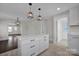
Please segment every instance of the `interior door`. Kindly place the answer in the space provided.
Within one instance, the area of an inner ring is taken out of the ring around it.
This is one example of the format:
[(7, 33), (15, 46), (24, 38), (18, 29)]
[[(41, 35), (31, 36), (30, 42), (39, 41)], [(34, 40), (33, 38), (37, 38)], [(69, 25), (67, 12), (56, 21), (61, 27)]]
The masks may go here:
[(68, 33), (68, 23), (67, 19), (68, 21), (67, 17), (62, 17), (64, 18), (60, 18), (57, 22), (57, 43), (61, 44), (62, 45), (67, 46)]

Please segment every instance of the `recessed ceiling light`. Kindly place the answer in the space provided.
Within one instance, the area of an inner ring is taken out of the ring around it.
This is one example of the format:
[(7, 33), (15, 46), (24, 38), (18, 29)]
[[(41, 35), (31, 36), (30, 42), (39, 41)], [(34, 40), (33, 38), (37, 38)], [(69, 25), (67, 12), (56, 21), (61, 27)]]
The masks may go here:
[(61, 8), (57, 8), (57, 11), (61, 10), (59, 9)]

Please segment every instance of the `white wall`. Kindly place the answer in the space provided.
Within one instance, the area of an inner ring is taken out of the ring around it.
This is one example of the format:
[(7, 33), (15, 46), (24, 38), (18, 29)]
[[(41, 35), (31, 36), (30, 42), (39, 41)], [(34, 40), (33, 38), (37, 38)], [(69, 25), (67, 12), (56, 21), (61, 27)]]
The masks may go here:
[(60, 42), (61, 41), (63, 36), (62, 35), (62, 23), (60, 19), (57, 21), (57, 39), (58, 37), (57, 42)]
[(49, 16), (48, 18), (47, 16), (46, 27), (47, 27), (47, 31), (46, 31), (49, 35), (49, 40), (52, 44), (53, 43), (53, 39), (54, 39), (53, 35), (54, 31), (53, 33), (54, 27), (53, 28), (54, 25), (53, 20), (53, 16)]
[(0, 37), (4, 37), (4, 38), (8, 36), (8, 27), (9, 23), (13, 23), (15, 21), (13, 20), (12, 20), (8, 18), (9, 19), (3, 18), (4, 19), (0, 18)]

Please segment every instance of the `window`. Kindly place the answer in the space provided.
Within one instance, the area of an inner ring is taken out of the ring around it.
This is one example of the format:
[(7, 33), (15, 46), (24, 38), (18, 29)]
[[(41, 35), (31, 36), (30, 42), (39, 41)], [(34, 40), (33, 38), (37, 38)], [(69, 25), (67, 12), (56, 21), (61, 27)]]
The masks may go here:
[(12, 32), (13, 30), (11, 26), (8, 27), (8, 32)]

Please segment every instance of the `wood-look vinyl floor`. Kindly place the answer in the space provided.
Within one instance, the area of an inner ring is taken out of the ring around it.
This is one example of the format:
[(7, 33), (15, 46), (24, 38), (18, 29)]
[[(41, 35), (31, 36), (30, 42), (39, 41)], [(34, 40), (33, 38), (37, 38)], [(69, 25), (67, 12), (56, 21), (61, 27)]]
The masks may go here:
[(54, 44), (50, 43), (52, 44), (49, 44), (49, 48), (45, 51), (38, 56), (73, 56), (71, 52), (65, 47), (61, 45)]

